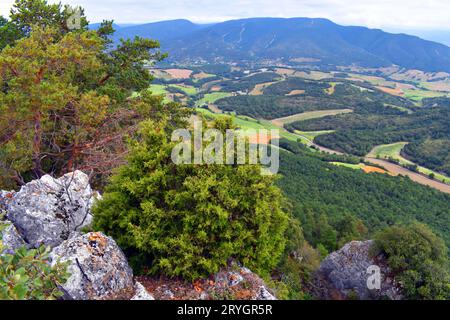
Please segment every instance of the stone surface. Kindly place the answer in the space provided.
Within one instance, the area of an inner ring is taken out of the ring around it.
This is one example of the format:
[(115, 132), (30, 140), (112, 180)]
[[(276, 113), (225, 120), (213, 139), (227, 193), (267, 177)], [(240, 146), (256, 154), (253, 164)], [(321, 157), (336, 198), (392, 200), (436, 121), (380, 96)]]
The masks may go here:
[(275, 296), (269, 292), (265, 286), (260, 286), (253, 300), (276, 300)]
[(135, 291), (134, 296), (129, 300), (155, 300), (153, 296), (149, 293), (148, 292), (145, 288), (140, 282), (136, 282), (135, 285)]
[(14, 224), (25, 241), (34, 247), (38, 247), (43, 244), (54, 247), (66, 240), (77, 235), (80, 230), (91, 223), (92, 217), (90, 212), (93, 202), (97, 196), (97, 193), (92, 191), (89, 184), (88, 176), (80, 171), (76, 171), (72, 173), (69, 173), (58, 179), (46, 175), (23, 186), (20, 191), (13, 194), (5, 202), (6, 206), (7, 218)]
[[(355, 298), (365, 300), (386, 298), (396, 300), (402, 298), (399, 288), (389, 270), (382, 255), (372, 257), (370, 251), (373, 241), (354, 241), (347, 244), (339, 250), (332, 253), (324, 259), (315, 275), (314, 284), (316, 297), (320, 299), (344, 299)], [(380, 275), (379, 288), (375, 285), (373, 273), (376, 268), (380, 271)]]
[(113, 239), (99, 232), (90, 233), (64, 241), (61, 245), (53, 249), (50, 256), (53, 265), (58, 262), (69, 262), (68, 271), (71, 275), (67, 282), (61, 287), (65, 293), (65, 299), (88, 300), (119, 299), (129, 299), (133, 297), (135, 289), (132, 271), (128, 264), (125, 256)]
[(16, 250), (23, 246), (26, 246), (26, 244), (12, 223), (8, 221), (1, 221), (2, 226), (6, 226), (6, 228), (1, 232), (2, 238), (2, 243), (5, 249), (3, 253), (7, 252), (11, 254)]

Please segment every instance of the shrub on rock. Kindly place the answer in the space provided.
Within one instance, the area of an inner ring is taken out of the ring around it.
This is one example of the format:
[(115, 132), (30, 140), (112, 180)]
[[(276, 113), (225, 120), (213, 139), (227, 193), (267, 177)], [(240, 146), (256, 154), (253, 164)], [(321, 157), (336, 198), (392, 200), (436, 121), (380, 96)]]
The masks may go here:
[(194, 279), (215, 273), (232, 258), (260, 273), (268, 272), (276, 265), (283, 251), (285, 244), (284, 234), (287, 222), (287, 215), (283, 210), (281, 191), (275, 186), (273, 177), (261, 175), (259, 165), (192, 165), (188, 164), (176, 165), (171, 161), (171, 152), (176, 143), (170, 141), (170, 133), (162, 125), (157, 127), (151, 122), (146, 122), (141, 127), (138, 140), (132, 142), (127, 164), (120, 168), (113, 177), (102, 199), (93, 208), (95, 230), (102, 230), (115, 239), (121, 247), (125, 249), (131, 259), (141, 256), (145, 258), (143, 266), (150, 274), (161, 273), (170, 276), (181, 276), (187, 279)]
[(375, 249), (384, 253), (387, 257), (387, 262), (389, 266), (396, 275), (396, 279), (401, 283), (406, 295), (410, 299), (450, 299), (450, 278), (448, 261), (447, 248), (443, 240), (434, 234), (426, 225), (416, 222), (408, 225), (398, 225), (387, 228), (376, 235)]

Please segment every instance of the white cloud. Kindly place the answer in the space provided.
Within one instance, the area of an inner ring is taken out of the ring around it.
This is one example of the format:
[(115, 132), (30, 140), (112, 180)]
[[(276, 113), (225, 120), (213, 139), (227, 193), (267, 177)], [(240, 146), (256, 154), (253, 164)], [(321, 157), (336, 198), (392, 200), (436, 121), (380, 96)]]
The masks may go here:
[[(86, 9), (86, 14), (91, 21), (100, 21), (104, 19), (112, 19), (124, 23), (138, 23), (180, 18), (184, 18), (199, 22), (214, 22), (240, 18), (269, 16), (274, 17), (324, 17), (345, 25), (362, 25), (370, 27), (389, 29), (397, 28), (406, 29), (429, 29), (450, 30), (450, 1), (446, 0), (279, 0), (275, 1), (271, 0), (164, 0), (61, 0), (65, 4), (80, 5)], [(0, 0), (0, 14), (7, 15), (14, 0)], [(49, 2), (59, 2), (59, 0), (49, 0)]]

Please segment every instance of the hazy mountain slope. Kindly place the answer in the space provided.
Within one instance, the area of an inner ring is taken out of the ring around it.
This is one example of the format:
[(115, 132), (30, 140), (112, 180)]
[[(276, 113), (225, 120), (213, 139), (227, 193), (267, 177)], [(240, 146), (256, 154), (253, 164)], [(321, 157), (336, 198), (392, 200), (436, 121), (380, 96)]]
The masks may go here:
[(325, 19), (295, 18), (253, 18), (249, 19), (233, 20), (211, 25), (199, 25), (186, 20), (174, 20), (119, 28), (114, 38), (116, 42), (121, 38), (131, 38), (135, 36), (149, 37), (160, 41), (164, 50), (169, 52), (169, 59), (177, 61), (191, 60), (224, 61), (259, 61), (267, 59), (287, 61), (308, 58), (317, 60), (324, 64), (341, 65), (357, 64), (366, 67), (380, 67), (395, 64), (408, 69), (419, 69), (432, 72), (439, 71), (450, 71), (450, 48), (444, 45), (404, 34), (393, 34), (374, 29), (341, 26)]
[(428, 71), (450, 71), (450, 48), (442, 44), (422, 39), (418, 37), (404, 34), (393, 34), (384, 32), (381, 30), (358, 27), (340, 27), (340, 33), (345, 40), (349, 43), (357, 46), (373, 54), (403, 67)]
[(326, 19), (305, 19), (301, 18), (289, 19), (267, 18), (253, 18), (255, 19), (234, 20), (214, 25), (191, 34), (178, 38), (170, 43), (168, 49), (173, 59), (202, 58), (209, 60), (219, 57), (225, 60), (242, 59), (248, 60), (261, 59), (282, 59), (286, 60), (303, 57), (318, 59), (325, 63), (340, 64), (358, 63), (367, 66), (389, 65), (389, 62), (345, 41), (339, 33), (339, 27)]
[(195, 24), (187, 20), (176, 20), (164, 21), (132, 26), (118, 28), (114, 36), (114, 41), (118, 42), (120, 38), (134, 38), (135, 36), (146, 37), (153, 39), (159, 40), (164, 46), (169, 40), (183, 36), (203, 28), (202, 25)]

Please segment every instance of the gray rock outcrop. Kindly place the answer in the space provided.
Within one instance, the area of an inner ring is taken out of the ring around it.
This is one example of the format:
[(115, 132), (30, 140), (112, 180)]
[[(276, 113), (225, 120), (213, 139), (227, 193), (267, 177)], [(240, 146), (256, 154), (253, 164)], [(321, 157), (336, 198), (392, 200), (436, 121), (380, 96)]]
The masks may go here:
[(67, 282), (62, 287), (66, 299), (87, 300), (122, 299), (128, 299), (132, 298), (136, 290), (133, 278), (133, 274), (124, 254), (112, 238), (106, 236), (99, 232), (95, 232), (82, 235), (65, 241), (51, 252), (51, 258), (52, 264), (68, 262), (68, 271), (71, 275)]
[(402, 298), (399, 286), (391, 275), (386, 263), (384, 256), (380, 255), (372, 257), (370, 249), (374, 242), (370, 240), (365, 242), (358, 241), (354, 241), (347, 244), (341, 249), (330, 254), (324, 259), (315, 275), (314, 284), (314, 292), (317, 298), (322, 299), (359, 299), (363, 300), (382, 299), (386, 299), (397, 300)]
[(90, 210), (97, 193), (92, 191), (89, 182), (88, 176), (80, 171), (67, 174), (58, 179), (53, 178), (47, 174), (40, 179), (32, 181), (25, 185), (9, 199), (4, 200), (8, 219), (14, 224), (25, 241), (34, 247), (38, 247), (43, 244), (53, 247), (57, 246), (67, 239), (77, 235), (80, 230), (91, 223), (92, 218)]
[(1, 227), (5, 228), (1, 231), (2, 239), (2, 244), (4, 248), (4, 251), (0, 253), (12, 253), (19, 248), (27, 245), (20, 235), (17, 231), (15, 227), (11, 222), (7, 221), (0, 221)]

